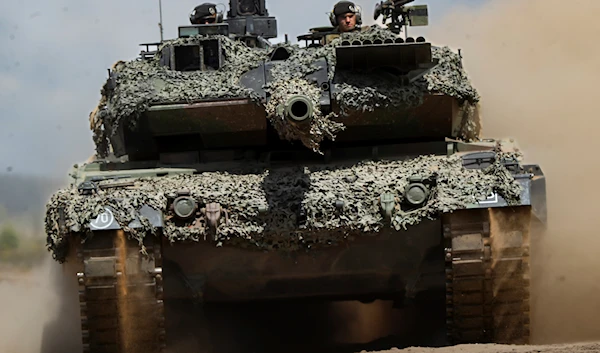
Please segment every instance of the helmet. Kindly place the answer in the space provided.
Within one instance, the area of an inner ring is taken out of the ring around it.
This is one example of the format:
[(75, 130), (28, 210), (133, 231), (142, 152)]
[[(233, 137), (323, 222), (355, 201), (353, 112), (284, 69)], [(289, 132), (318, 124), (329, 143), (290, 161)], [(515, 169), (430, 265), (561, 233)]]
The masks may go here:
[(194, 8), (189, 17), (192, 24), (202, 24), (207, 21), (210, 23), (219, 23), (223, 21), (223, 14), (217, 11), (216, 5), (211, 3), (204, 3)]
[(337, 27), (338, 23), (337, 19), (339, 15), (344, 14), (350, 12), (356, 14), (356, 19), (357, 25), (362, 25), (361, 11), (360, 7), (349, 1), (340, 1), (335, 4), (333, 10), (329, 14), (329, 18), (332, 25)]

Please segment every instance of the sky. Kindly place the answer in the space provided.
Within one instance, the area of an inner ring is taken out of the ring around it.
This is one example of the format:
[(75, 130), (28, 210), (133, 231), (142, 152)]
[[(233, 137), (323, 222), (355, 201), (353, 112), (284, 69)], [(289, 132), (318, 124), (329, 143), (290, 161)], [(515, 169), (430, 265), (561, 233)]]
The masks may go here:
[[(107, 77), (107, 70), (115, 61), (135, 59), (140, 51), (139, 43), (155, 42), (160, 40), (158, 0), (105, 0), (101, 1), (83, 0), (5, 0), (0, 2), (0, 105), (0, 173), (64, 176), (72, 164), (84, 161), (95, 152), (88, 120), (89, 114), (96, 106), (100, 98), (100, 90)], [(277, 17), (280, 39), (286, 32), (292, 41), (312, 27), (328, 25), (327, 13), (336, 1), (312, 0), (266, 0), (270, 15)], [(204, 1), (182, 0), (174, 1), (164, 0), (162, 4), (164, 35), (165, 39), (177, 37), (177, 26), (189, 24), (188, 15), (194, 7)], [(416, 0), (413, 4), (429, 4), (430, 27), (434, 26), (453, 8), (460, 6), (478, 7), (489, 0)], [(355, 2), (362, 7), (365, 24), (373, 24), (372, 15), (376, 1), (359, 0)], [(411, 35), (423, 35), (427, 38), (428, 28), (411, 29)]]

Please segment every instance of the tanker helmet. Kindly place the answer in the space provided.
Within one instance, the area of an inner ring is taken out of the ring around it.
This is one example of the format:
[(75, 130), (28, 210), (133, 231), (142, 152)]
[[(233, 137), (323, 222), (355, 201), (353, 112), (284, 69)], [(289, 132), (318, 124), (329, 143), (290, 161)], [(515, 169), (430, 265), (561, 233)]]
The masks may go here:
[(361, 11), (360, 7), (356, 5), (350, 1), (340, 1), (335, 4), (333, 10), (329, 14), (329, 18), (332, 26), (338, 26), (338, 16), (347, 13), (354, 13), (356, 16), (356, 23), (358, 27), (362, 24)]
[(205, 22), (212, 23), (218, 23), (222, 22), (223, 18), (223, 14), (218, 12), (215, 4), (211, 3), (204, 3), (194, 8), (189, 17), (192, 24), (204, 24)]

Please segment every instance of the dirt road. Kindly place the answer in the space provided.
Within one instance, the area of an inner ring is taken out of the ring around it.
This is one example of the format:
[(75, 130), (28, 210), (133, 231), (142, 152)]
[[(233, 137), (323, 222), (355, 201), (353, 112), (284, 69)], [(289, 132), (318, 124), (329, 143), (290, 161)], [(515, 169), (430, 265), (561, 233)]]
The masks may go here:
[(51, 315), (54, 315), (56, 307), (55, 303), (57, 299), (49, 279), (50, 267), (42, 267), (30, 272), (14, 271), (4, 268), (0, 269), (0, 297), (2, 304), (0, 323), (0, 352), (15, 353), (37, 353), (40, 349), (40, 343), (43, 326)]
[(600, 352), (600, 343), (579, 343), (581, 344), (561, 345), (529, 346), (514, 346), (492, 345), (461, 345), (452, 347), (436, 348), (437, 349), (416, 347), (399, 350), (397, 349), (377, 353), (559, 353), (557, 352), (574, 353), (584, 352), (588, 353), (595, 352)]
[[(14, 353), (40, 353), (40, 343), (43, 327), (55, 314), (57, 299), (49, 280), (52, 264), (48, 264), (27, 274), (15, 273), (6, 276), (0, 280), (0, 297), (11, 303), (3, 307), (3, 313), (0, 328), (0, 351)], [(566, 353), (600, 352), (600, 343), (581, 343), (577, 344), (535, 346), (472, 345), (461, 345), (452, 347), (436, 348), (426, 348), (416, 347), (376, 352), (379, 353), (547, 353), (568, 352)]]

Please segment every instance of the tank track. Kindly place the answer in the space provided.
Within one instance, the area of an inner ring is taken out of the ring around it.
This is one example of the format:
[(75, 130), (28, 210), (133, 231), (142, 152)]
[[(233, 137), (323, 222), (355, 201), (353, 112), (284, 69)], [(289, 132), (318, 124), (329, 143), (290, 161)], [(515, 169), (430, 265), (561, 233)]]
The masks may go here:
[(478, 343), (528, 344), (530, 335), (529, 274), (529, 233), (530, 209), (525, 207), (483, 210), (466, 210), (447, 215), (444, 227), (446, 266), (446, 310), (448, 339), (451, 344)]
[(99, 235), (77, 248), (77, 255), (83, 265), (83, 271), (77, 273), (79, 289), (83, 353), (125, 352), (129, 353), (148, 352), (164, 352), (165, 348), (164, 312), (160, 241), (148, 237), (144, 244), (148, 255), (142, 255), (137, 241), (126, 240), (125, 234), (118, 230), (111, 236)]

